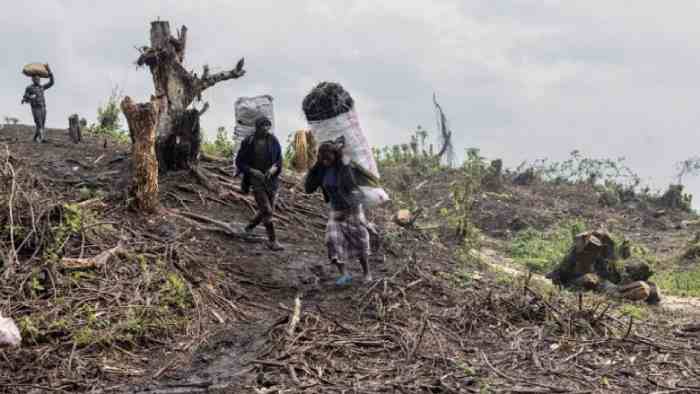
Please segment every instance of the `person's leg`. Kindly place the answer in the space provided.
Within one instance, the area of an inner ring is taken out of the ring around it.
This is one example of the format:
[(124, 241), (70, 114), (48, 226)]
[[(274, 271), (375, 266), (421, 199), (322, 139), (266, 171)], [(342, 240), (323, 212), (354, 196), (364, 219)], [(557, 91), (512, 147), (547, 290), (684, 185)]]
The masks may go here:
[(41, 132), (42, 123), (41, 120), (41, 113), (40, 108), (36, 107), (32, 107), (31, 109), (33, 118), (35, 125), (35, 133), (33, 139), (34, 142), (40, 142)]
[(273, 220), (273, 208), (276, 195), (273, 193), (269, 194), (264, 192), (259, 205), (259, 208), (262, 215), (261, 221), (265, 226), (268, 238), (268, 247), (274, 251), (280, 251), (284, 248), (279, 244), (277, 240)]
[(265, 208), (269, 203), (267, 194), (263, 191), (253, 187), (253, 193), (256, 204), (257, 213), (245, 228), (245, 231), (249, 233), (253, 231), (253, 229), (263, 222), (265, 215)]
[(340, 276), (345, 276), (347, 275), (347, 271), (344, 263), (340, 262), (337, 258), (332, 258), (331, 260), (331, 264), (335, 266), (338, 270)]
[(350, 283), (352, 279), (348, 272), (347, 272), (345, 264), (339, 259), (341, 249), (343, 248), (342, 243), (342, 231), (333, 216), (334, 212), (330, 213), (331, 218), (327, 224), (325, 240), (327, 248), (329, 261), (333, 265), (338, 269), (339, 277), (336, 281), (336, 285), (346, 285)]
[(274, 251), (280, 251), (284, 249), (281, 244), (277, 240), (274, 225), (271, 220), (267, 222), (266, 221), (265, 226), (268, 237), (268, 248)]
[(41, 123), (40, 134), (41, 142), (47, 142), (46, 137), (45, 125), (46, 121), (46, 108), (42, 106), (40, 114)]
[(368, 227), (367, 222), (362, 206), (360, 206), (357, 218), (358, 222), (357, 225), (356, 240), (361, 248), (359, 260), (363, 273), (363, 280), (366, 284), (373, 280), (369, 264), (369, 256), (371, 252), (369, 225)]
[(363, 272), (363, 280), (365, 283), (369, 283), (373, 280), (371, 272), (369, 265), (369, 261), (368, 256), (364, 255), (359, 259)]
[(352, 276), (348, 272), (344, 263), (337, 259), (332, 259), (331, 264), (335, 265), (339, 272), (340, 277), (336, 280), (336, 284), (340, 286), (349, 285), (352, 281)]

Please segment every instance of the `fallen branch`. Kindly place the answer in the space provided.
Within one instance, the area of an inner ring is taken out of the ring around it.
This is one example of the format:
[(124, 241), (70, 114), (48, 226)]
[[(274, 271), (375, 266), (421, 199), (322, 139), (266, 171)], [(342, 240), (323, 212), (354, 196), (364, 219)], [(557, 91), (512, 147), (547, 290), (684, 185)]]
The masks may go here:
[(301, 310), (301, 294), (298, 293), (294, 301), (294, 307), (293, 311), (287, 331), (287, 333), (290, 338), (293, 337), (294, 332), (298, 323), (299, 323)]
[(101, 268), (114, 256), (125, 253), (127, 252), (121, 244), (111, 249), (103, 252), (96, 256), (88, 258), (62, 258), (60, 264), (60, 268), (65, 269), (86, 269)]

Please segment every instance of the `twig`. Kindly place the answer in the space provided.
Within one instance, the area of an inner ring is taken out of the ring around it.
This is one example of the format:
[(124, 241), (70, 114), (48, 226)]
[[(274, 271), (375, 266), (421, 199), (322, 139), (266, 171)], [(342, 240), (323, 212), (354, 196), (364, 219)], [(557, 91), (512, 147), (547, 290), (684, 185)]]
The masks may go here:
[(423, 340), (424, 334), (426, 330), (428, 321), (427, 313), (426, 313), (423, 318), (422, 324), (419, 336), (417, 341), (410, 354), (408, 358), (409, 363), (413, 361), (414, 357), (420, 346)]
[(293, 337), (297, 324), (299, 323), (301, 310), (301, 294), (297, 293), (294, 301), (294, 305), (293, 312), (291, 316), (289, 325), (287, 329), (287, 334), (290, 338)]
[(630, 315), (629, 318), (629, 324), (627, 330), (625, 334), (624, 339), (626, 339), (629, 337), (633, 324), (633, 316)]

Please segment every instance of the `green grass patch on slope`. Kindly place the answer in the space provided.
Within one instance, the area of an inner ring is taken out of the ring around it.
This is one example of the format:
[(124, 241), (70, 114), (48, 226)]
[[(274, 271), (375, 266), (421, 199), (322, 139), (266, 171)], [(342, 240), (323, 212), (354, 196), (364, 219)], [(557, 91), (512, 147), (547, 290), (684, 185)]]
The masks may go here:
[(680, 255), (668, 264), (656, 264), (658, 270), (651, 279), (661, 288), (664, 294), (686, 297), (700, 297), (700, 243), (693, 239), (685, 248)]
[(565, 257), (572, 245), (573, 239), (573, 235), (585, 231), (585, 223), (577, 219), (566, 221), (547, 231), (541, 231), (530, 228), (518, 233), (512, 243), (510, 249), (510, 254), (514, 261), (526, 267), (533, 272), (542, 273), (546, 273), (552, 270)]
[(691, 269), (683, 271), (671, 271), (657, 272), (651, 279), (661, 290), (663, 294), (685, 297), (700, 297), (700, 266), (696, 266)]

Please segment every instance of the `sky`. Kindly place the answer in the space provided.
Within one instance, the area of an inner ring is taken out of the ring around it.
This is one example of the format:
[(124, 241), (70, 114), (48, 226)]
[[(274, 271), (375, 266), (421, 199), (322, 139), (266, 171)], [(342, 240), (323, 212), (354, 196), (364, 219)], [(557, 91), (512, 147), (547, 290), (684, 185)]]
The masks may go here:
[[(650, 0), (546, 0), (392, 0), (202, 1), (124, 0), (116, 2), (77, 0), (37, 0), (4, 4), (0, 24), (4, 55), (0, 60), (0, 72), (4, 77), (0, 98), (0, 116), (16, 116), (24, 123), (31, 123), (30, 108), (19, 104), (28, 79), (19, 72), (26, 62), (49, 62), (56, 76), (56, 84), (47, 94), (49, 127), (67, 127), (69, 114), (77, 113), (92, 121), (115, 85), (137, 101), (145, 101), (153, 91), (149, 70), (136, 68), (137, 47), (147, 45), (151, 20), (169, 20), (173, 29), (185, 24), (189, 29), (185, 67), (200, 72), (205, 63), (215, 72), (231, 68), (245, 56), (247, 73), (243, 78), (218, 84), (203, 94), (212, 107), (201, 121), (208, 135), (213, 136), (218, 126), (234, 126), (234, 102), (238, 97), (269, 94), (275, 97), (276, 134), (284, 141), (290, 132), (307, 126), (300, 106), (304, 96), (320, 81), (339, 81), (355, 97), (357, 113), (370, 143), (377, 146), (406, 142), (418, 124), (435, 133), (437, 127), (431, 98), (435, 91), (451, 123), (457, 152), (475, 146), (487, 158), (502, 158), (508, 168), (539, 157), (562, 161), (575, 149), (590, 157), (626, 157), (626, 163), (654, 187), (663, 188), (673, 180), (675, 162), (700, 154), (700, 113), (696, 107), (700, 100), (700, 39), (700, 2), (689, 0), (662, 2)], [(698, 195), (694, 205), (700, 203), (700, 177), (685, 179), (688, 189)]]

